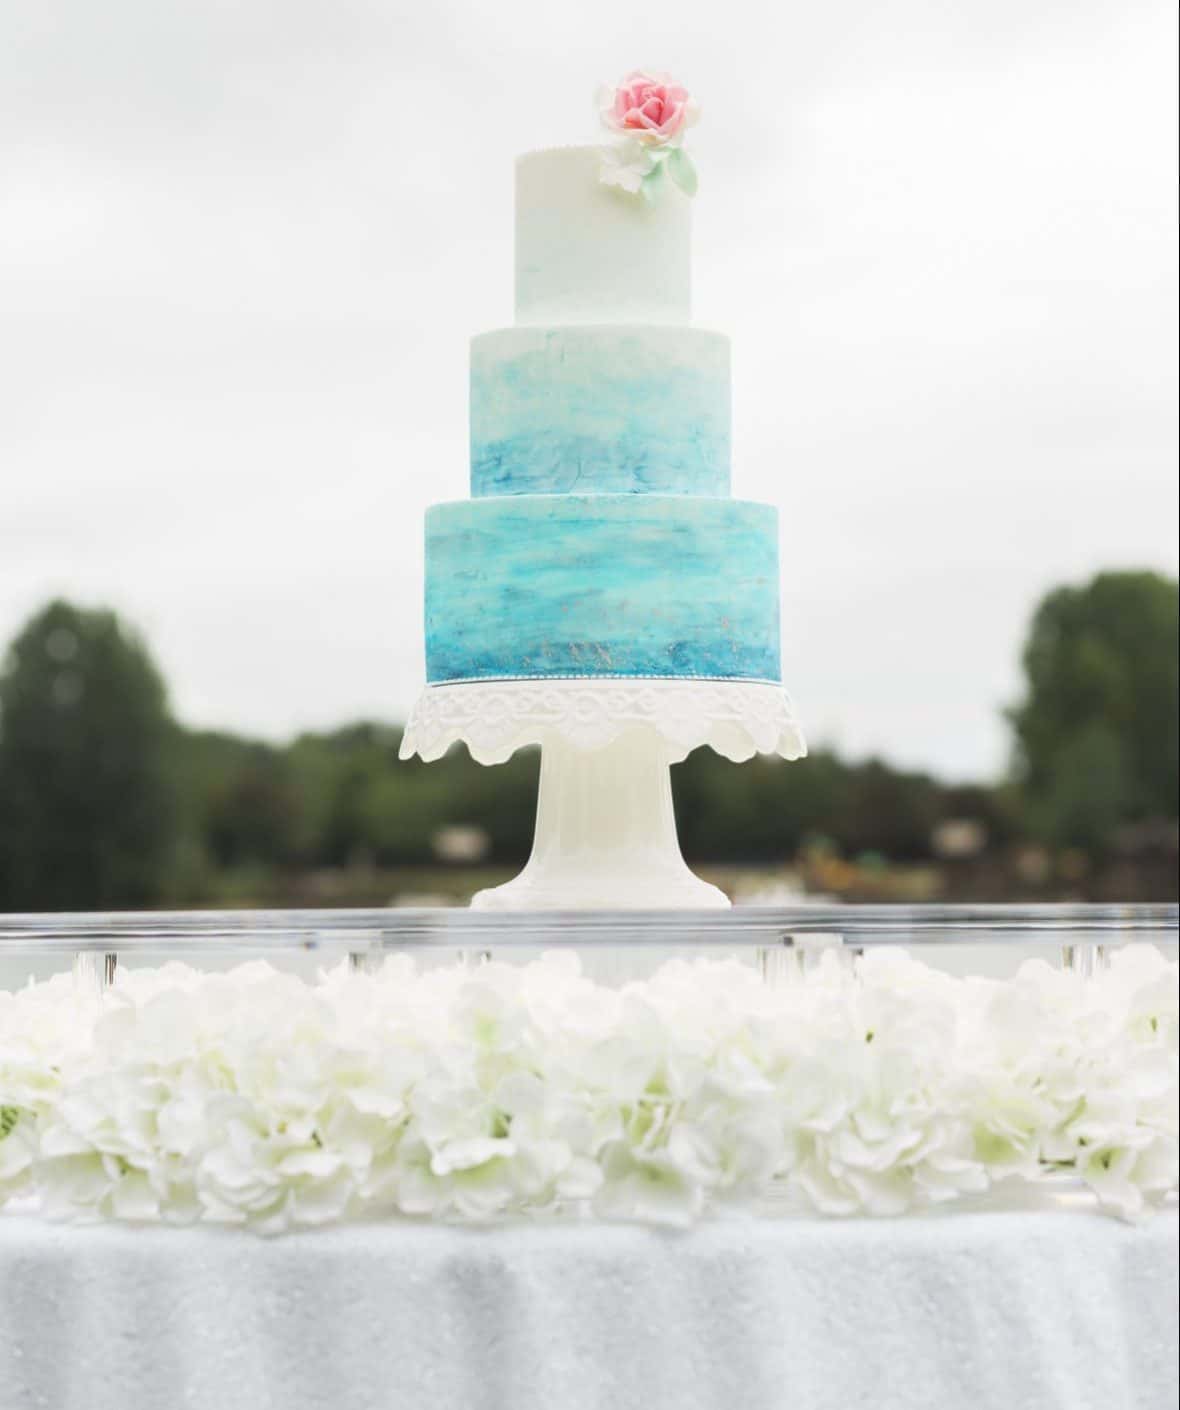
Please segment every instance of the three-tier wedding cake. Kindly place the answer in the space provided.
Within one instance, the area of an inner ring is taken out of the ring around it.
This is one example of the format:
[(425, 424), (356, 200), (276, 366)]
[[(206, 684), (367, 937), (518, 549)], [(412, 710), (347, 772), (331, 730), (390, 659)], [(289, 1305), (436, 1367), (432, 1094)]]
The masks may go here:
[(537, 835), (531, 864), (516, 882), (476, 897), (476, 905), (718, 905), (727, 900), (688, 872), (677, 847), (667, 766), (701, 743), (739, 760), (758, 750), (795, 758), (806, 750), (781, 687), (777, 515), (774, 507), (730, 496), (730, 362), (727, 336), (691, 325), (691, 199), (697, 179), (683, 142), (696, 110), (685, 89), (667, 78), (637, 72), (604, 94), (601, 109), (611, 143), (532, 151), (517, 160), (515, 181), (515, 325), (473, 338), (470, 385), (470, 499), (430, 507), (425, 534), (426, 688), (407, 729), (402, 752), (432, 758), (461, 738), (482, 762), (498, 762), (524, 743), (544, 749)]
[(597, 148), (571, 147), (527, 153), (516, 165), (516, 326), (475, 337), (470, 352), (471, 500), (432, 506), (426, 517), (426, 674), (429, 682), (562, 677), (686, 677), (774, 681), (780, 680), (777, 516), (774, 507), (730, 498), (730, 372), (728, 337), (689, 325), (691, 200), (669, 180), (651, 201), (601, 182)]

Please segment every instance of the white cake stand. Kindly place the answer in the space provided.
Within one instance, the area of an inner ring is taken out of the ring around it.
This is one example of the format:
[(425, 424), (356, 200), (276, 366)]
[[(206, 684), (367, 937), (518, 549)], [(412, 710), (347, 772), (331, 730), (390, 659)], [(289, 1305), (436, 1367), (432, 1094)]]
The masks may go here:
[(738, 763), (760, 752), (797, 760), (807, 749), (784, 688), (772, 683), (701, 680), (605, 679), (600, 678), (457, 683), (428, 686), (413, 708), (401, 745), (401, 758), (439, 759), (453, 743), (463, 741), (477, 763), (503, 763), (521, 746), (540, 745), (542, 757), (536, 827), (531, 857), (521, 874), (507, 884), (476, 893), (471, 906), (483, 909), (695, 909), (728, 906), (726, 895), (690, 872), (679, 850), (668, 767), (702, 744)]

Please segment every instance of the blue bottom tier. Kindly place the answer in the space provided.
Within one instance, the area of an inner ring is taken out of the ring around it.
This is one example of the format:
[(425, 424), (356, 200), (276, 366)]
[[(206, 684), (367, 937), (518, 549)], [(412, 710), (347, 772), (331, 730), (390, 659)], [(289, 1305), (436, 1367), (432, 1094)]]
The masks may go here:
[(429, 682), (582, 676), (699, 677), (777, 681), (780, 677), (777, 514), (772, 506), (725, 499), (626, 494), (590, 496), (519, 496), (435, 505), (426, 515), (425, 596), (426, 668)]

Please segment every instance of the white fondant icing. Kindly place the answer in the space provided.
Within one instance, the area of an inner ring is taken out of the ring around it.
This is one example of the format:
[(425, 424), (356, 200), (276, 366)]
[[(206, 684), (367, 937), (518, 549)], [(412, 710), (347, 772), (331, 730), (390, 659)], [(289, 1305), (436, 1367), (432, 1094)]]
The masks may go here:
[(612, 322), (686, 323), (690, 316), (691, 202), (669, 181), (652, 203), (599, 182), (600, 155), (596, 146), (537, 150), (519, 157), (516, 166), (516, 321), (521, 324)]

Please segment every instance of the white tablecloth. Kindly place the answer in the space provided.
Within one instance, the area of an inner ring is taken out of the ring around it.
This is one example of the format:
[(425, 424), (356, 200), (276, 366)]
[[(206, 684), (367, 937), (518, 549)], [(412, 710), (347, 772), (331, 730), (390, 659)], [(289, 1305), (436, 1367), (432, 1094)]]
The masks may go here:
[(401, 1223), (349, 1226), (267, 1240), (242, 1232), (54, 1226), (22, 1215), (0, 1216), (0, 1406), (5, 1410), (495, 1410), (763, 1410), (958, 1410), (1163, 1410), (1176, 1400), (1177, 1222), (1174, 1207), (1137, 1229), (1088, 1212), (964, 1212), (891, 1221), (730, 1220), (679, 1233), (597, 1224), (516, 1225), (485, 1230)]

